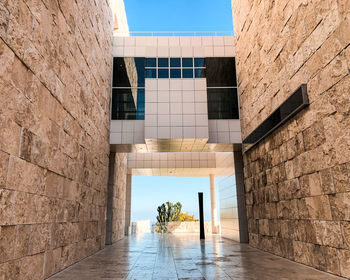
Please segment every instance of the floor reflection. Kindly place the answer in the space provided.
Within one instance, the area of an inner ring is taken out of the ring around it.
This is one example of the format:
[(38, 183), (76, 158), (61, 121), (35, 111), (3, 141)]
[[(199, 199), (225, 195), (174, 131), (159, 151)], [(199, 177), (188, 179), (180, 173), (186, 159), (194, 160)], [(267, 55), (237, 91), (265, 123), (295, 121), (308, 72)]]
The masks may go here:
[(217, 236), (207, 236), (206, 240), (201, 241), (197, 235), (147, 234), (140, 236), (131, 236), (122, 240), (90, 257), (74, 265), (49, 279), (79, 280), (102, 279), (140, 279), (144, 280), (151, 279), (245, 279), (252, 280), (259, 279), (307, 279), (311, 280), (336, 279), (342, 279), (287, 260), (261, 251), (244, 244), (240, 244)]

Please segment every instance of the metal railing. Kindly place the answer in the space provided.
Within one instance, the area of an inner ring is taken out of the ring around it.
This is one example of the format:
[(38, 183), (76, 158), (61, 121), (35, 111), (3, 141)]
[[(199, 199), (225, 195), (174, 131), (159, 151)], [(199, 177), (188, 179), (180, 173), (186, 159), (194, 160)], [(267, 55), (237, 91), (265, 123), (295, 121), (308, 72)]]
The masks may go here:
[(210, 36), (234, 36), (234, 32), (232, 31), (131, 31), (129, 32), (117, 32), (113, 35), (116, 36), (148, 36), (152, 37), (157, 36), (167, 36), (171, 37), (176, 36), (203, 36), (201, 37)]

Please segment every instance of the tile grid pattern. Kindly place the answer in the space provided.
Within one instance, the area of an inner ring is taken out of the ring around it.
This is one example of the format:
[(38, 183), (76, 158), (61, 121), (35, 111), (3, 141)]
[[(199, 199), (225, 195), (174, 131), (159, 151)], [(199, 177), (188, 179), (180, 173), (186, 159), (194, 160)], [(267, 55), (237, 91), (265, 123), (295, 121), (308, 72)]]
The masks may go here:
[(335, 280), (340, 278), (313, 269), (261, 251), (245, 244), (241, 244), (214, 236), (208, 236), (205, 241), (199, 241), (198, 235), (147, 234), (142, 236), (133, 236), (126, 238), (62, 272), (50, 278), (50, 280), (72, 280), (96, 280), (100, 279), (127, 280), (137, 280), (160, 279), (166, 280), (189, 279), (195, 280), (216, 279), (226, 280), (230, 279), (249, 280), (258, 280), (263, 279), (268, 280), (283, 279), (288, 280), (297, 279), (320, 280)]
[(234, 38), (229, 36), (201, 37), (193, 37), (189, 36), (179, 37), (146, 37), (138, 36), (136, 37), (114, 37), (113, 56), (118, 57), (195, 57), (235, 57)]

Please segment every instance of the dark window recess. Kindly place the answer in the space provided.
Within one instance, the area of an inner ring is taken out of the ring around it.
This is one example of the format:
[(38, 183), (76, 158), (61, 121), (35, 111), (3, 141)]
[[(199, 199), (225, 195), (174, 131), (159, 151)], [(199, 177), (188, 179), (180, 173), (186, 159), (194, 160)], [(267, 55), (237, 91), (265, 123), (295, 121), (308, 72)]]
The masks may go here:
[[(113, 73), (113, 87), (145, 87), (145, 58), (114, 58)], [(137, 77), (133, 76), (136, 71)]]
[(220, 58), (215, 57), (211, 58), (205, 58), (206, 71), (207, 83), (207, 87), (237, 87), (236, 79), (235, 58), (230, 58), (224, 57)]
[(144, 119), (144, 113), (145, 107), (144, 103), (145, 97), (144, 89), (112, 89), (112, 120), (127, 120)]
[(146, 67), (156, 67), (156, 58), (146, 58)]
[(126, 68), (124, 58), (114, 58), (113, 67), (113, 87), (131, 87), (130, 82), (128, 77)]
[(158, 78), (169, 78), (169, 69), (158, 69)]
[(156, 69), (146, 69), (146, 78), (156, 78)]
[(306, 84), (302, 84), (291, 96), (266, 119), (249, 135), (243, 140), (243, 144), (256, 144), (262, 140), (280, 126), (291, 118), (301, 110), (306, 107), (309, 103), (307, 93), (307, 88)]
[(170, 69), (170, 78), (181, 78), (181, 69)]
[(182, 67), (193, 67), (193, 58), (182, 58)]
[(239, 110), (238, 103), (237, 88), (207, 88), (208, 110), (208, 119), (239, 119)]
[(201, 68), (197, 68), (193, 71), (195, 71), (195, 78), (205, 78), (206, 76), (206, 70), (205, 68), (199, 69)]
[(170, 67), (181, 67), (181, 59), (179, 58), (170, 58)]
[(158, 67), (169, 67), (169, 59), (167, 58), (158, 58)]
[(192, 68), (190, 69), (182, 69), (182, 77), (185, 78), (193, 78), (193, 70)]
[(194, 66), (197, 67), (205, 67), (205, 59), (203, 58), (194, 58)]

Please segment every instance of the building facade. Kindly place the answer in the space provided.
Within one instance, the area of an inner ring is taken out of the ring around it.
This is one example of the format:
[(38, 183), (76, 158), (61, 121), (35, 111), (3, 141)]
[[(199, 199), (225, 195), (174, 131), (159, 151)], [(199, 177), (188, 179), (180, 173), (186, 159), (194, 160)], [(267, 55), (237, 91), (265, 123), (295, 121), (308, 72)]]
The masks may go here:
[[(118, 0), (111, 6), (105, 0), (47, 1), (2, 0), (0, 4), (0, 125), (0, 279), (45, 279), (124, 237), (130, 223), (131, 188), (132, 176), (143, 175), (184, 176), (207, 176), (213, 190), (216, 176), (219, 190), (220, 209), (216, 209), (216, 200), (212, 197), (212, 220), (221, 215), (221, 235), (323, 271), (350, 278), (350, 125), (349, 121), (350, 7), (347, 0), (331, 1), (232, 1), (235, 36), (130, 36), (123, 2)], [(212, 230), (219, 230), (214, 221)]]

